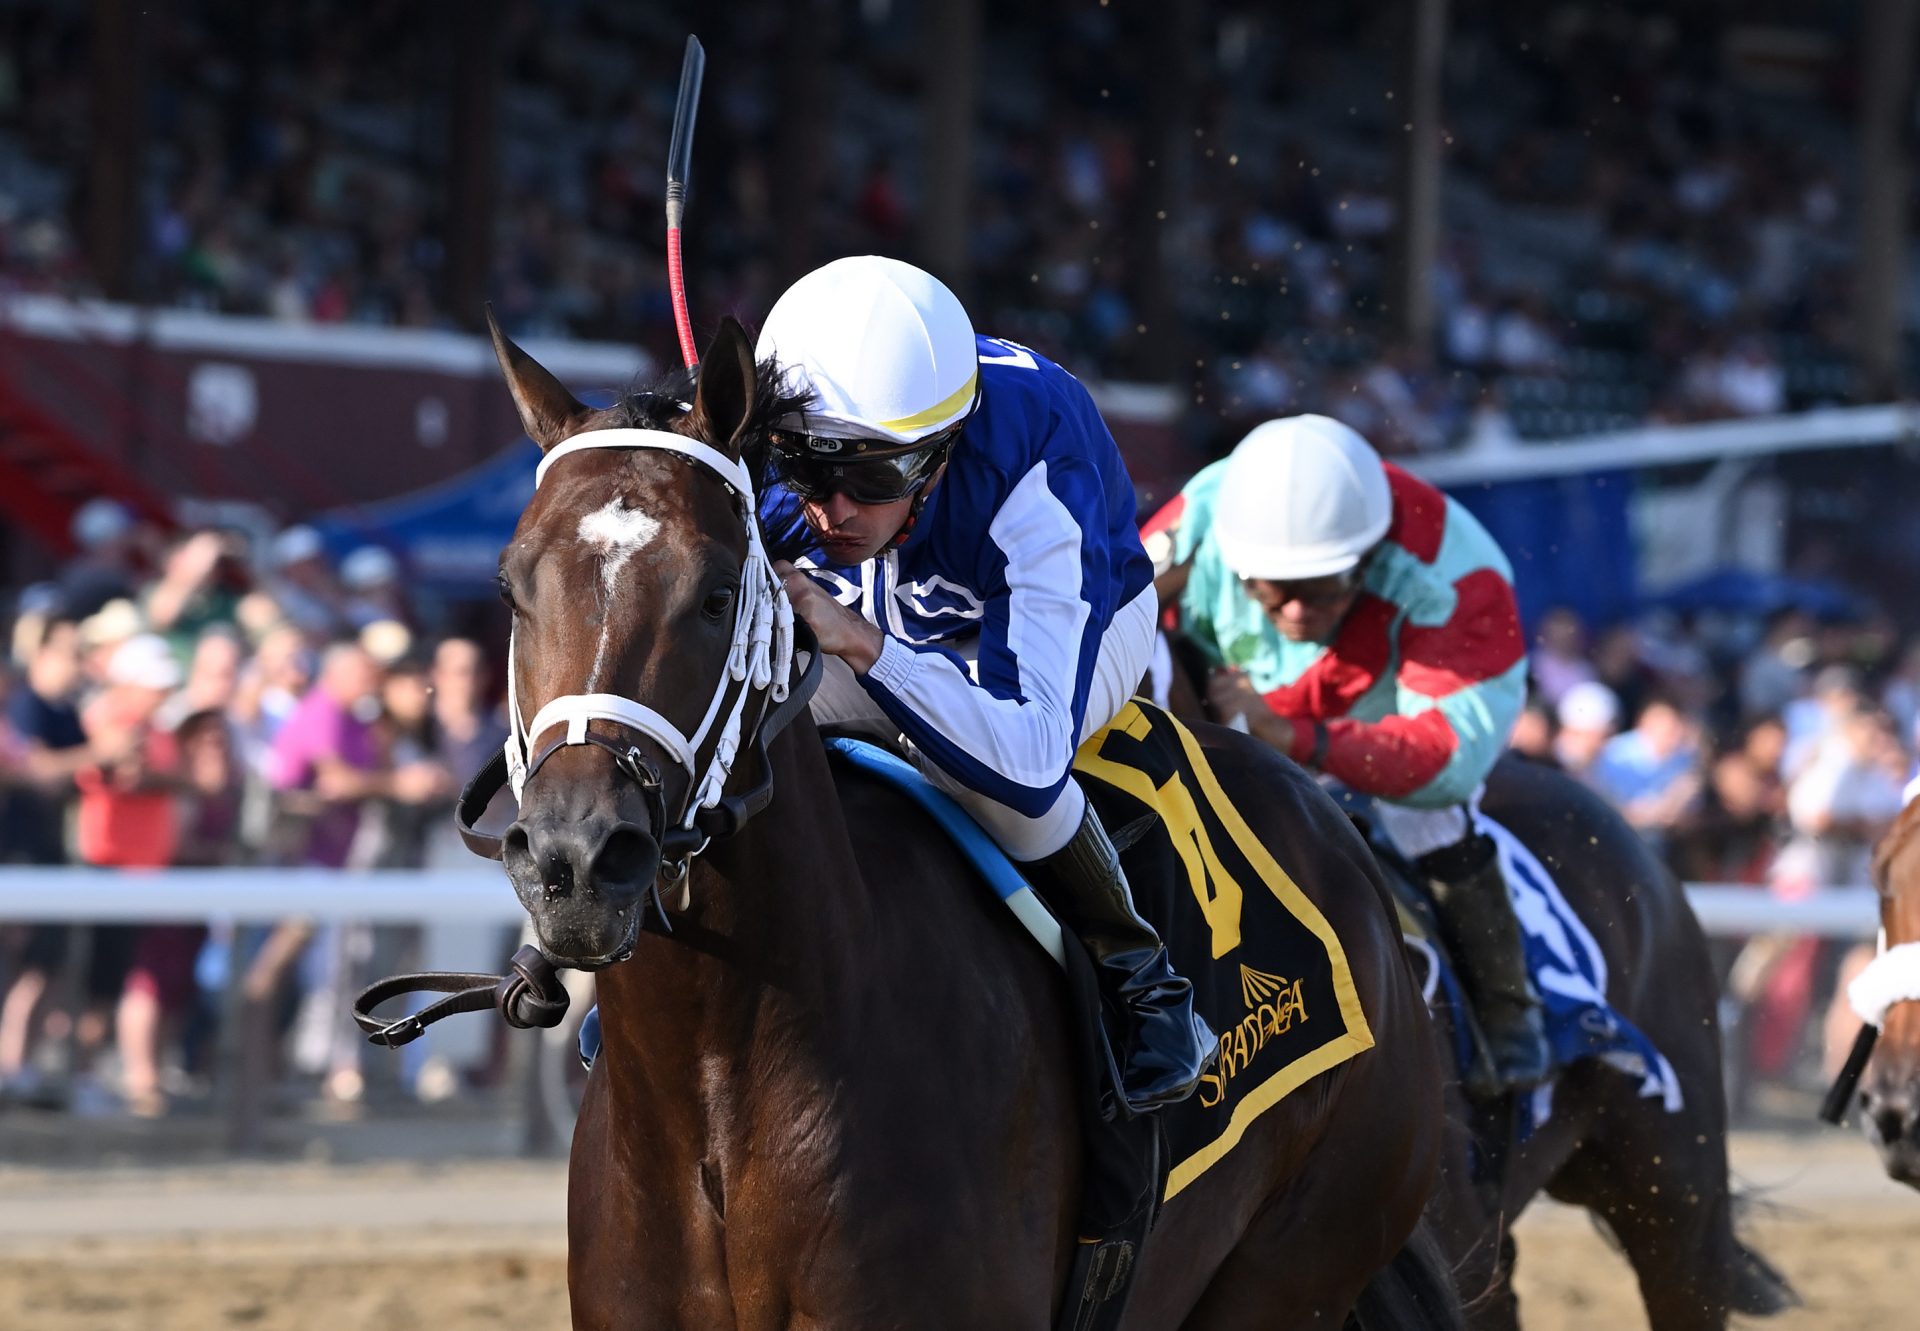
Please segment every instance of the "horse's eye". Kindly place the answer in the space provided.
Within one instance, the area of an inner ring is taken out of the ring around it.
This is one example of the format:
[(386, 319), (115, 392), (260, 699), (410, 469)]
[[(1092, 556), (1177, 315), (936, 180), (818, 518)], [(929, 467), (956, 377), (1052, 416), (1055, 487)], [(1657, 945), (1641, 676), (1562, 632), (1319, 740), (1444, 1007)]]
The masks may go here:
[(504, 572), (496, 574), (496, 585), (501, 601), (510, 609), (517, 609), (510, 580)]
[(733, 604), (735, 595), (734, 589), (730, 587), (719, 587), (709, 593), (702, 604), (702, 614), (707, 618), (716, 622), (723, 618)]

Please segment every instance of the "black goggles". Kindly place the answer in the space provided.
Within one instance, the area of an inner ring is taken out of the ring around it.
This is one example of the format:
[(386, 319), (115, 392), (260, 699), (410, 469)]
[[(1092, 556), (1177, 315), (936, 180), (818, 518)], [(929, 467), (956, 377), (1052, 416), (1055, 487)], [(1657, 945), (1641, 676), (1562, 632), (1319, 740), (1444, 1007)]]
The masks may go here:
[[(819, 502), (838, 492), (861, 504), (884, 504), (904, 499), (921, 489), (945, 460), (958, 429), (953, 429), (912, 449), (881, 456), (859, 455), (865, 444), (783, 433), (775, 435), (773, 455), (776, 480), (803, 500)], [(844, 458), (833, 456), (837, 451), (854, 454)]]

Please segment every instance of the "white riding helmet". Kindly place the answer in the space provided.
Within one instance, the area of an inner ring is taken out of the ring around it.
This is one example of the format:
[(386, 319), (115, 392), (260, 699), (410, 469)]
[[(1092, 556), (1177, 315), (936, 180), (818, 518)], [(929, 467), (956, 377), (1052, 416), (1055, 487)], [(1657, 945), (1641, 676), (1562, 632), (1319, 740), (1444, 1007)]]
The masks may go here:
[(1380, 457), (1358, 433), (1334, 419), (1317, 415), (1302, 415), (1263, 423), (1248, 434), (1230, 455), (1214, 509), (1213, 532), (1225, 563), (1239, 577), (1288, 582), (1348, 572), (1386, 534), (1392, 519), (1392, 497)]
[(892, 445), (911, 444), (960, 421), (972, 407), (978, 387), (978, 355), (971, 321), (956, 296), (933, 276), (907, 263), (876, 255), (837, 259), (799, 279), (779, 298), (766, 318), (756, 349), (758, 359), (774, 358), (783, 369), (787, 391), (810, 391), (814, 402), (804, 417), (782, 422), (788, 428), (823, 436), (869, 439)]

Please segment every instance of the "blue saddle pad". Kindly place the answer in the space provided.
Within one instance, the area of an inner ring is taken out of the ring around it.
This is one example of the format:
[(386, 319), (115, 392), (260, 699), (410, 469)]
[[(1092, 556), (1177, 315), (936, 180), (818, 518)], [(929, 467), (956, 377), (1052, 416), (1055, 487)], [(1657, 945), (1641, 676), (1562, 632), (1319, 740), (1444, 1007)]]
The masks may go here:
[(1031, 889), (1013, 861), (951, 796), (934, 786), (914, 766), (878, 744), (844, 736), (830, 736), (824, 741), (827, 748), (853, 765), (880, 777), (909, 797), (934, 818), (1003, 901)]

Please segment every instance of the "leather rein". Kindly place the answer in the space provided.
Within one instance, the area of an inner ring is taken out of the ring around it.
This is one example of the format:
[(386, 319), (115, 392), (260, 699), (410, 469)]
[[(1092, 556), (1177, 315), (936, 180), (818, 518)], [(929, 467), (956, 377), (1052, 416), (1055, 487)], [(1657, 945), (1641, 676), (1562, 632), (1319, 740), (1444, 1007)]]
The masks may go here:
[[(655, 450), (677, 454), (713, 473), (725, 484), (744, 523), (748, 545), (727, 661), (702, 720), (690, 736), (656, 710), (621, 694), (575, 694), (556, 697), (524, 724), (514, 684), (516, 653), (509, 642), (508, 697), (511, 733), (504, 747), (466, 784), (455, 807), (456, 826), (469, 850), (488, 859), (502, 859), (502, 838), (477, 826), (493, 799), (505, 788), (518, 800), (526, 784), (553, 754), (570, 745), (590, 744), (612, 753), (616, 772), (640, 787), (660, 840), (661, 862), (640, 925), (672, 933), (660, 881), (678, 890), (677, 910), (690, 905), (689, 866), (712, 842), (732, 835), (772, 801), (773, 780), (767, 745), (808, 706), (821, 677), (822, 657), (809, 626), (796, 617), (761, 542), (751, 477), (742, 463), (703, 443), (660, 430), (608, 429), (579, 433), (549, 450), (536, 471), (536, 488), (551, 466), (565, 456), (587, 449)], [(424, 972), (389, 977), (364, 989), (353, 1003), (353, 1018), (372, 1043), (392, 1048), (412, 1041), (437, 1019), (493, 1007), (514, 1028), (557, 1026), (567, 1013), (569, 998), (553, 964), (530, 943), (517, 949), (507, 974)], [(593, 722), (617, 725), (655, 742), (688, 776), (683, 807), (670, 816), (661, 768), (633, 742), (589, 730)], [(372, 1014), (376, 1005), (415, 991), (448, 995), (413, 1014), (392, 1021)], [(744, 745), (758, 770), (755, 781), (740, 794), (725, 793), (736, 759)], [(555, 738), (535, 750), (531, 742), (555, 727), (563, 727)], [(803, 651), (808, 657), (797, 681), (791, 677), (795, 656)], [(750, 697), (760, 700), (750, 728), (745, 721)], [(711, 756), (703, 770), (697, 757), (711, 739)]]

